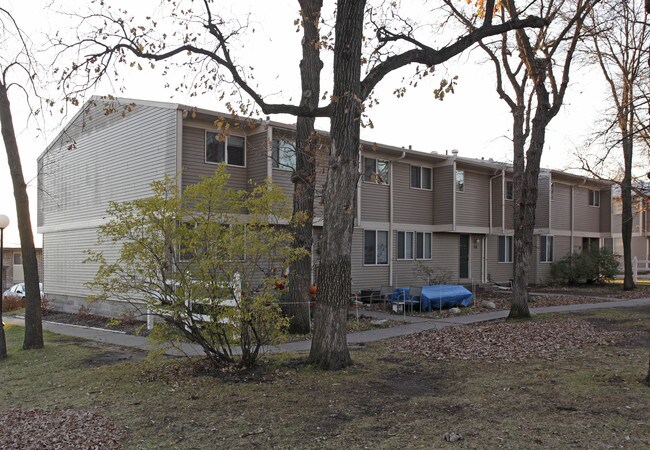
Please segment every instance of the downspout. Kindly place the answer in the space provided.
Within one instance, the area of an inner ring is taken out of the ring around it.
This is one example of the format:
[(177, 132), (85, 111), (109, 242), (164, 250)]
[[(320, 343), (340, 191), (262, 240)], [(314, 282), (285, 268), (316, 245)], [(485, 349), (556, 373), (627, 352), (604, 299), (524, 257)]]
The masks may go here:
[(389, 285), (392, 286), (393, 284), (394, 268), (394, 262), (395, 260), (393, 256), (395, 253), (393, 242), (393, 231), (394, 209), (394, 194), (393, 181), (394, 163), (406, 157), (406, 152), (402, 150), (402, 155), (397, 158), (391, 162), (389, 181), (389, 246), (390, 252), (389, 277)]
[(502, 229), (505, 235), (505, 183), (505, 169), (502, 169), (502, 197), (501, 201), (502, 205), (502, 213), (501, 211), (502, 219)]

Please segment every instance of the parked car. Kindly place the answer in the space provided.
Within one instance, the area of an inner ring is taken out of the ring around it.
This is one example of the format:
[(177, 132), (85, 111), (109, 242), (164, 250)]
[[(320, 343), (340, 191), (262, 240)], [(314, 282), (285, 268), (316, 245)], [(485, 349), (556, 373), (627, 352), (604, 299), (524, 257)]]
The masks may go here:
[[(11, 297), (24, 298), (26, 291), (24, 283), (19, 283), (14, 285), (3, 293), (3, 298)], [(44, 297), (43, 287), (42, 283), (39, 283), (39, 287), (41, 299), (45, 298)]]

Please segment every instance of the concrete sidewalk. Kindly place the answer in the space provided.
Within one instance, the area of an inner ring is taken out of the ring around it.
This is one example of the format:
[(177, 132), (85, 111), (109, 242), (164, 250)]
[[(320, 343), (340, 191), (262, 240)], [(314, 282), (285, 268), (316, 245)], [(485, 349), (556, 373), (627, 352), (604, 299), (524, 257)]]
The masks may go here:
[[(347, 334), (347, 340), (349, 344), (357, 344), (373, 342), (416, 333), (423, 331), (482, 322), (505, 318), (508, 314), (507, 310), (475, 314), (471, 314), (441, 319), (433, 319), (406, 316), (407, 321), (403, 325)], [(150, 344), (147, 338), (109, 330), (43, 321), (43, 328), (48, 331), (59, 334), (115, 345), (134, 348), (146, 351), (150, 350)], [(577, 312), (601, 309), (625, 308), (643, 306), (650, 306), (650, 298), (635, 299), (587, 304), (581, 304), (531, 308), (531, 314), (537, 314)], [(271, 353), (308, 351), (312, 341), (307, 341), (292, 342), (270, 347), (264, 350)], [(168, 355), (177, 356), (185, 354), (190, 355), (202, 355), (203, 351), (200, 346), (192, 344), (185, 344), (179, 349), (171, 349), (167, 351)], [(377, 312), (361, 311), (364, 315), (395, 320), (401, 320), (403, 316)], [(24, 326), (24, 319), (12, 317), (5, 317), (5, 323)]]

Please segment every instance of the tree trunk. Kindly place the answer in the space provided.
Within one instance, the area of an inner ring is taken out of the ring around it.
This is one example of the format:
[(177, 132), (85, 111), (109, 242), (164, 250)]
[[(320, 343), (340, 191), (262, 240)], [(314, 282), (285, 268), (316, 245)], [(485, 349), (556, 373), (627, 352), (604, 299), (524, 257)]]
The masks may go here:
[(352, 363), (347, 344), (346, 334), (347, 314), (351, 289), (351, 245), (354, 226), (355, 208), (354, 198), (359, 177), (360, 116), (362, 108), (360, 74), (365, 0), (340, 0), (337, 5), (335, 33), (333, 105), (331, 124), (331, 148), (328, 174), (324, 194), (324, 225), (321, 243), (321, 254), (318, 279), (318, 304), (313, 338), (309, 358), (309, 362), (320, 368), (334, 370), (346, 367)]
[(43, 347), (43, 341), (40, 294), (38, 268), (30, 217), (29, 202), (13, 124), (12, 114), (5, 84), (0, 83), (0, 112), (1, 130), (7, 154), (7, 158), (12, 179), (18, 220), (18, 225), (24, 269), (26, 294), (25, 317), (25, 335), (23, 345), (23, 349), (38, 349)]
[(648, 365), (648, 371), (647, 375), (645, 379), (645, 383), (649, 386), (650, 386), (650, 354), (649, 352)]
[[(311, 254), (313, 223), (314, 199), (318, 142), (314, 127), (315, 118), (298, 117), (296, 139), (296, 166), (293, 178), (294, 185), (292, 225), (295, 238), (293, 247), (306, 249), (309, 255), (291, 264), (289, 274), (289, 304), (286, 309), (291, 316), (290, 333), (307, 333), (310, 329), (309, 305), (310, 299), (309, 287), (311, 279)], [(317, 108), (320, 95), (320, 74), (323, 64), (319, 57), (319, 25), (322, 0), (299, 0), (302, 17), (304, 33), (302, 44), (303, 59), (300, 64), (302, 94), (300, 106)]]
[[(632, 262), (632, 251), (631, 246), (633, 227), (632, 194), (632, 167), (633, 145), (632, 135), (627, 128), (627, 124), (621, 126), (622, 138), (622, 144), (624, 159), (624, 176), (621, 185), (622, 207), (622, 235), (623, 249), (624, 279), (623, 290), (631, 290), (635, 288), (633, 277)], [(627, 114), (623, 111), (624, 119), (627, 119)]]

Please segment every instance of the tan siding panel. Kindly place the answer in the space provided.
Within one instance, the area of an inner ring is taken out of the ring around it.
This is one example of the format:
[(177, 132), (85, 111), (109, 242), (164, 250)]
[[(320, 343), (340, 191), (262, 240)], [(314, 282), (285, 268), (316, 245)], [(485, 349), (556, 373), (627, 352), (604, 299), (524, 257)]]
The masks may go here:
[(434, 225), (452, 224), (453, 218), (453, 191), (454, 187), (453, 178), (453, 165), (433, 169), (433, 191)]
[(574, 231), (593, 232), (599, 232), (600, 214), (600, 207), (589, 206), (589, 191), (587, 188), (577, 187), (574, 190)]
[(82, 114), (80, 120), (86, 121), (86, 129), (79, 122), (68, 125), (69, 133), (76, 138), (73, 145), (67, 142), (68, 136), (50, 145), (40, 159), (39, 183), (44, 192), (40, 196), (38, 205), (40, 218), (38, 222), (40, 226), (72, 226), (76, 222), (98, 219), (104, 217), (109, 201), (126, 201), (151, 195), (150, 183), (167, 175), (174, 176), (176, 164), (176, 110), (138, 105), (123, 117), (118, 113), (103, 116), (103, 108), (98, 105), (90, 108), (89, 116)]
[(411, 165), (398, 162), (393, 163), (394, 173), (393, 177), (394, 201), (394, 215), (393, 220), (397, 223), (408, 223), (429, 225), (433, 223), (433, 190), (410, 189), (410, 175)]
[(600, 210), (600, 221), (599, 225), (601, 233), (606, 233), (611, 232), (611, 224), (612, 204), (611, 189), (602, 189), (600, 196), (601, 203)]
[(502, 179), (501, 177), (497, 177), (491, 181), (492, 185), (492, 227), (502, 227), (503, 218), (502, 215), (503, 202), (502, 201), (503, 198)]
[(551, 201), (552, 209), (552, 229), (559, 230), (569, 231), (571, 228), (571, 187), (567, 185), (558, 183), (555, 183), (553, 188), (554, 192), (553, 200)]
[(487, 256), (487, 270), (490, 280), (496, 282), (507, 282), (513, 278), (513, 263), (498, 263), (498, 235), (488, 235)]
[(262, 184), (267, 177), (269, 153), (270, 144), (266, 132), (255, 134), (247, 137), (247, 172), (248, 178), (256, 184)]
[(361, 181), (361, 216), (362, 220), (375, 221), (382, 221), (387, 222), (389, 219), (389, 185), (380, 185)]
[[(200, 182), (202, 177), (208, 177), (213, 175), (218, 165), (205, 162), (205, 130), (200, 128), (184, 126), (183, 129), (183, 139), (182, 162), (183, 172), (182, 179), (184, 188), (190, 185)], [(230, 177), (228, 184), (229, 188), (244, 190), (248, 188), (248, 177), (246, 167), (231, 166), (227, 166)]]
[[(465, 170), (465, 187), (464, 192), (456, 192), (456, 224), (460, 226), (489, 227), (489, 175)], [(458, 170), (464, 170), (460, 166)]]

